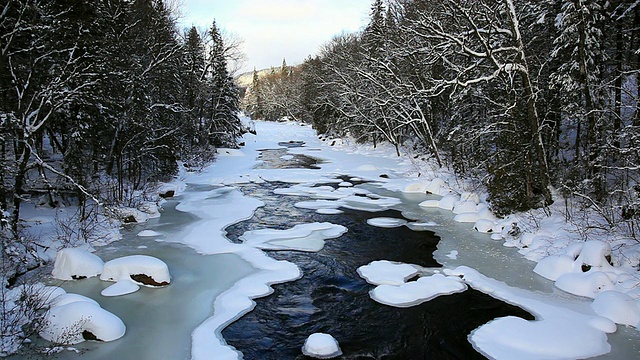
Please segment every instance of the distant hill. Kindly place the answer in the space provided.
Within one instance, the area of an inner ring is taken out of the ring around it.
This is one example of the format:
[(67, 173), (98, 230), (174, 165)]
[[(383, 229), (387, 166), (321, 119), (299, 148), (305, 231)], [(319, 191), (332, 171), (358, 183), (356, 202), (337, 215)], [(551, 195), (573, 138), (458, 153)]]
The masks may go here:
[[(235, 81), (238, 86), (242, 88), (246, 88), (250, 86), (252, 84), (253, 80), (253, 71), (249, 71), (236, 76)], [(257, 71), (259, 76), (263, 76), (267, 74), (271, 71), (272, 68), (265, 68), (267, 69), (262, 69)]]

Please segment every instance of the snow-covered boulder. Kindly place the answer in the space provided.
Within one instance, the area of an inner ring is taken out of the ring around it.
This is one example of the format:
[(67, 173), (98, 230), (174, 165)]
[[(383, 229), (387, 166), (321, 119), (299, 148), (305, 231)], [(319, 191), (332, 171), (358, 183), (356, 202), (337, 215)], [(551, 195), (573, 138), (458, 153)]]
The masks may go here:
[(455, 214), (467, 213), (472, 212), (477, 212), (477, 206), (476, 202), (472, 201), (464, 200), (463, 202), (462, 200), (455, 203), (452, 212)]
[(455, 215), (454, 220), (454, 221), (462, 223), (473, 223), (477, 222), (480, 218), (479, 214), (476, 212), (464, 212), (466, 213), (462, 213)]
[(606, 273), (598, 271), (591, 271), (586, 273), (578, 272), (573, 272), (562, 275), (555, 281), (555, 286), (562, 290), (575, 295), (582, 296), (590, 298), (594, 298), (601, 292), (614, 289), (613, 283)]
[(442, 209), (451, 211), (454, 207), (455, 205), (460, 199), (458, 195), (450, 194), (451, 195), (446, 195), (441, 198), (438, 203), (438, 207)]
[(611, 248), (610, 244), (602, 241), (593, 240), (585, 242), (576, 261), (583, 269), (583, 271), (587, 271), (592, 268), (599, 268), (604, 270), (608, 270), (612, 267), (611, 263)]
[(474, 229), (479, 232), (484, 233), (489, 233), (493, 232), (493, 228), (495, 224), (494, 221), (487, 219), (483, 219), (481, 218), (476, 221), (474, 225)]
[(53, 277), (57, 279), (64, 280), (81, 279), (100, 275), (102, 271), (104, 263), (98, 256), (87, 251), (75, 248), (66, 248), (58, 251), (52, 272)]
[(337, 341), (331, 335), (323, 333), (314, 333), (307, 338), (302, 349), (303, 354), (310, 357), (322, 359), (328, 359), (340, 356), (342, 352)]
[(142, 255), (133, 255), (115, 259), (105, 263), (100, 279), (107, 281), (114, 281), (117, 283), (102, 291), (102, 295), (107, 296), (114, 296), (123, 295), (137, 291), (140, 285), (151, 287), (160, 287), (169, 285), (170, 281), (170, 275), (167, 264), (159, 259), (150, 256)]
[(57, 343), (66, 344), (76, 344), (86, 340), (111, 341), (118, 339), (125, 334), (126, 328), (123, 322), (115, 315), (103, 309), (93, 300), (80, 295), (66, 294), (63, 299), (53, 306), (45, 313), (43, 326), (39, 331), (40, 336), (46, 340)]
[(555, 255), (549, 256), (540, 260), (536, 265), (533, 271), (539, 275), (553, 281), (557, 280), (560, 276), (573, 271), (574, 269), (574, 258), (563, 254)]
[(609, 290), (601, 292), (597, 295), (591, 305), (591, 306), (598, 315), (603, 316), (619, 324), (634, 326), (636, 328), (640, 327), (640, 302), (634, 299), (630, 296), (621, 292)]
[(434, 178), (426, 187), (426, 192), (432, 194), (444, 196), (444, 195), (449, 194), (450, 190), (446, 183), (443, 179), (439, 178)]

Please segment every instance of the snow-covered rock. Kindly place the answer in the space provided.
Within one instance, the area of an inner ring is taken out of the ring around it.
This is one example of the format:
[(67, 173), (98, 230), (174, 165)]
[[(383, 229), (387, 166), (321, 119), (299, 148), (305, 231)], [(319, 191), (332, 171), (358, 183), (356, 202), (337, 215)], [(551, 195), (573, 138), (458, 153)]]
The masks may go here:
[(167, 286), (170, 282), (170, 274), (167, 265), (161, 260), (154, 257), (143, 255), (133, 255), (119, 258), (106, 262), (104, 265), (103, 271), (100, 277), (101, 280), (119, 282), (124, 280), (128, 281), (132, 281), (137, 284), (152, 287)]
[(493, 232), (493, 228), (495, 224), (492, 220), (487, 219), (483, 219), (481, 218), (476, 221), (474, 225), (474, 229), (479, 232), (484, 233), (489, 233)]
[(93, 300), (80, 295), (66, 294), (64, 298), (56, 303), (45, 313), (43, 326), (39, 331), (40, 336), (46, 340), (57, 343), (66, 344), (76, 344), (87, 340), (112, 341), (120, 338), (125, 334), (126, 328), (123, 322), (115, 315), (103, 309)]
[(476, 212), (464, 212), (466, 213), (462, 213), (455, 215), (454, 220), (454, 221), (462, 223), (473, 223), (477, 222), (480, 218), (479, 214)]
[(557, 280), (560, 276), (573, 271), (574, 269), (574, 258), (570, 256), (563, 254), (554, 255), (544, 258), (537, 263), (533, 271), (539, 275), (553, 281)]
[(458, 195), (450, 194), (451, 195), (446, 195), (441, 198), (438, 202), (438, 207), (442, 209), (451, 211), (454, 207), (456, 203), (461, 199)]
[(58, 251), (52, 272), (53, 277), (57, 279), (64, 280), (81, 279), (100, 275), (102, 271), (104, 263), (98, 256), (87, 251), (76, 248), (66, 248)]
[(555, 286), (562, 290), (575, 295), (582, 296), (590, 298), (594, 298), (601, 292), (614, 289), (614, 285), (608, 275), (599, 271), (591, 271), (586, 273), (578, 272), (572, 272), (561, 275), (555, 282)]
[(328, 359), (340, 356), (342, 352), (337, 341), (331, 335), (323, 333), (314, 333), (307, 338), (302, 349), (303, 354), (310, 357), (322, 359)]
[(640, 302), (634, 299), (630, 296), (621, 292), (610, 290), (601, 292), (597, 295), (591, 305), (591, 306), (597, 314), (605, 317), (613, 321), (618, 324), (633, 326), (637, 328), (640, 327)]

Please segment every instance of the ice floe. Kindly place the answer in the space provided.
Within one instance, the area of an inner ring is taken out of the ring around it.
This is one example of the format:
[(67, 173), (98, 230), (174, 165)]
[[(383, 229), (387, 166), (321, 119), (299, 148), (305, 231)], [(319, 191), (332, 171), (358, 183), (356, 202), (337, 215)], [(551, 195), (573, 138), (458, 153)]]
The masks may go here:
[(325, 222), (321, 223), (314, 223), (300, 224), (286, 230), (268, 229), (263, 229), (248, 231), (239, 237), (244, 243), (244, 244), (267, 250), (291, 250), (315, 252), (320, 251), (324, 246), (325, 240), (339, 237), (347, 231), (346, 227)]
[(419, 273), (415, 266), (409, 264), (395, 263), (385, 260), (377, 260), (379, 261), (374, 261), (367, 265), (362, 266), (357, 269), (358, 274), (369, 283), (375, 285), (402, 285), (409, 279)]

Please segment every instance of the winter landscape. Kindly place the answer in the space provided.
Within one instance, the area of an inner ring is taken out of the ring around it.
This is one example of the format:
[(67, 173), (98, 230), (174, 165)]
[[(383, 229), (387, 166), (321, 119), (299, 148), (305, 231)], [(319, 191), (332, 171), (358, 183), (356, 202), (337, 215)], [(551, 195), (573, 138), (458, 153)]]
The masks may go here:
[[(359, 33), (338, 35), (301, 64), (253, 72), (246, 88), (238, 86), (229, 70), (239, 51), (218, 28), (177, 30), (172, 8), (161, 0), (105, 1), (95, 6), (83, 1), (11, 1), (0, 10), (2, 155), (2, 291), (0, 356), (9, 358), (234, 359), (354, 358), (631, 359), (640, 355), (640, 253), (637, 176), (638, 89), (640, 8), (636, 2), (562, 1), (372, 1), (367, 26)], [(553, 35), (551, 42), (535, 35), (540, 31)]]

